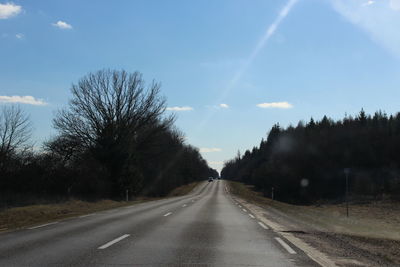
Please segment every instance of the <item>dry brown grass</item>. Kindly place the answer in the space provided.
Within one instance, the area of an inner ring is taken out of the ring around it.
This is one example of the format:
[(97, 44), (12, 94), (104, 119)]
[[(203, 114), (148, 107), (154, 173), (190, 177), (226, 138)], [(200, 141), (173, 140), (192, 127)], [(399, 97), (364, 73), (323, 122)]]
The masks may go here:
[(0, 231), (10, 230), (34, 225), (36, 224), (48, 222), (86, 214), (109, 209), (130, 205), (145, 201), (150, 199), (142, 199), (134, 201), (126, 202), (121, 202), (109, 200), (103, 200), (95, 202), (88, 202), (77, 200), (71, 200), (63, 203), (39, 205), (32, 205), (7, 209), (0, 212)]
[(232, 192), (248, 201), (259, 205), (271, 207), (316, 228), (327, 231), (337, 233), (363, 237), (389, 239), (394, 240), (400, 240), (400, 203), (392, 202), (372, 202), (364, 204), (351, 204), (349, 210), (350, 217), (346, 218), (346, 210), (344, 204), (312, 205), (308, 206), (294, 205), (272, 200), (264, 197), (259, 193), (252, 190), (252, 188), (236, 182), (230, 182), (229, 184)]
[[(63, 203), (36, 205), (32, 205), (7, 209), (0, 211), (0, 232), (26, 227), (49, 222), (96, 212), (135, 204), (147, 201), (155, 200), (160, 198), (137, 198), (136, 200), (127, 202), (123, 201), (103, 200), (95, 202), (88, 202), (77, 200), (71, 200)], [(169, 197), (179, 196), (187, 194), (195, 188), (199, 184), (197, 182), (179, 187), (173, 190), (168, 196)]]
[(170, 197), (176, 196), (180, 196), (185, 195), (191, 192), (199, 183), (200, 182), (194, 182), (192, 183), (178, 187), (171, 191), (168, 195)]

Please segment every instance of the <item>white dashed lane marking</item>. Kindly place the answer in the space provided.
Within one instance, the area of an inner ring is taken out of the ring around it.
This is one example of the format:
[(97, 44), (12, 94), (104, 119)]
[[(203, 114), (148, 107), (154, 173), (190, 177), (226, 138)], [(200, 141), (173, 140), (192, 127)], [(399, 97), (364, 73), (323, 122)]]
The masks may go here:
[(288, 252), (290, 254), (297, 254), (289, 245), (280, 238), (279, 237), (275, 237), (275, 239), (279, 242), (281, 246), (285, 248)]
[(98, 248), (99, 249), (103, 249), (107, 248), (116, 243), (130, 236), (129, 234), (124, 234), (126, 235), (123, 235), (103, 245)]
[(269, 229), (266, 225), (261, 222), (258, 222), (258, 223), (262, 228), (266, 230)]
[(172, 214), (172, 212), (169, 212), (165, 214), (162, 216), (166, 217)]

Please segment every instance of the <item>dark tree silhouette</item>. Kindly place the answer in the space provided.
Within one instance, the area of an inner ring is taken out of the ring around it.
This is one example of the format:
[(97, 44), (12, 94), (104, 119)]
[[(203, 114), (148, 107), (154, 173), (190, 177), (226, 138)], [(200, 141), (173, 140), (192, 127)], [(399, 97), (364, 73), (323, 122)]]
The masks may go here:
[(371, 116), (362, 111), (354, 118), (346, 115), (344, 119), (336, 122), (326, 116), (319, 121), (314, 121), (313, 117), (307, 124), (300, 123), (295, 127), (289, 127), (282, 129), (278, 124), (273, 126), (269, 133), (266, 141), (262, 140), (260, 146), (245, 152), (241, 158), (236, 158), (225, 163), (222, 173), (223, 178), (235, 180), (254, 185), (268, 197), (273, 186), (277, 199), (295, 203), (309, 203), (321, 199), (341, 199), (344, 195), (344, 168), (351, 168), (350, 181), (350, 188), (353, 195), (368, 195), (381, 198), (385, 195), (396, 198), (400, 197), (400, 138), (400, 113), (393, 116), (388, 116), (380, 111)]
[(216, 173), (201, 156), (198, 149), (184, 143), (184, 135), (173, 126), (174, 116), (165, 114), (166, 100), (160, 94), (160, 85), (154, 81), (146, 86), (141, 74), (136, 72), (130, 74), (124, 71), (102, 70), (85, 76), (72, 86), (72, 97), (67, 108), (59, 111), (53, 122), (58, 134), (44, 144), (44, 150), (38, 153), (20, 153), (27, 143), (29, 135), (28, 119), (18, 108), (5, 109), (0, 117), (0, 153), (0, 166), (8, 165), (0, 175), (0, 204), (26, 204), (34, 202), (38, 199), (54, 201), (63, 200), (72, 197), (91, 200), (102, 198), (125, 199), (126, 189), (132, 198), (140, 195), (155, 196), (165, 195), (177, 186), (204, 179)]
[(113, 195), (128, 189), (136, 193), (142, 186), (143, 176), (136, 167), (138, 159), (136, 147), (140, 146), (139, 142), (144, 142), (158, 132), (167, 130), (173, 123), (173, 117), (166, 118), (162, 117), (166, 107), (165, 99), (160, 96), (159, 91), (160, 85), (153, 82), (147, 89), (141, 75), (137, 72), (130, 74), (124, 71), (101, 70), (95, 73), (91, 73), (82, 78), (77, 85), (73, 85), (71, 90), (73, 95), (68, 109), (60, 111), (54, 121), (55, 128), (59, 131), (66, 143), (78, 145), (80, 151), (88, 151), (105, 168), (108, 175), (108, 180), (113, 186)]

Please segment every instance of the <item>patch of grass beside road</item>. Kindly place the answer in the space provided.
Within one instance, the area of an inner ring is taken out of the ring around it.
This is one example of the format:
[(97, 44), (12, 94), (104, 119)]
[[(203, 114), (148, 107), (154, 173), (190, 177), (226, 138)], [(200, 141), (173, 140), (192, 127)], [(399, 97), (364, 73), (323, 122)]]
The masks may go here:
[[(26, 227), (49, 222), (92, 213), (106, 210), (120, 207), (132, 205), (148, 201), (159, 199), (160, 198), (138, 198), (134, 201), (122, 201), (104, 200), (93, 202), (89, 202), (78, 200), (72, 200), (61, 203), (51, 204), (32, 205), (20, 207), (11, 208), (0, 211), (0, 232)], [(198, 184), (197, 182), (175, 188), (167, 197), (172, 197), (184, 195), (193, 190)]]
[(293, 205), (277, 201), (272, 201), (271, 199), (263, 197), (261, 193), (254, 191), (252, 187), (236, 182), (229, 182), (231, 192), (252, 203), (276, 209), (308, 225), (313, 226), (318, 229), (336, 233), (353, 235), (363, 237), (379, 238), (395, 240), (400, 240), (400, 207), (399, 203), (386, 201), (377, 201), (361, 204), (350, 204), (350, 215), (347, 219), (345, 204), (308, 205), (310, 206)]
[(71, 200), (66, 202), (54, 204), (32, 205), (7, 209), (0, 212), (0, 231), (11, 230), (34, 225), (67, 218), (105, 210), (134, 204), (145, 201), (141, 200), (126, 202), (121, 202), (109, 200), (103, 200), (95, 202), (88, 202), (77, 200)]
[(194, 182), (192, 183), (178, 187), (171, 191), (168, 195), (169, 197), (180, 196), (185, 195), (191, 192), (200, 182)]
[(398, 202), (382, 201), (372, 201), (361, 204), (351, 203), (349, 219), (346, 215), (345, 204), (312, 205), (308, 206), (292, 205), (263, 197), (261, 193), (254, 191), (252, 187), (236, 182), (228, 182), (231, 192), (248, 202), (264, 209), (263, 216), (274, 221), (290, 232), (310, 245), (330, 256), (340, 266), (400, 266), (400, 206)]

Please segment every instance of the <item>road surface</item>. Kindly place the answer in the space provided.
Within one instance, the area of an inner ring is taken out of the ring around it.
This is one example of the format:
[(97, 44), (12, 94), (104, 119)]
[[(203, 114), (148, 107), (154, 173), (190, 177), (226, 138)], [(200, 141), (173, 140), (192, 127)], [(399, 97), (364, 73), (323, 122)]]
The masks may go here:
[(224, 180), (206, 182), (197, 187), (192, 193), (186, 196), (159, 200), (87, 215), (7, 233), (0, 234), (0, 266), (317, 266), (306, 255), (263, 224), (251, 213), (232, 199), (226, 188)]

